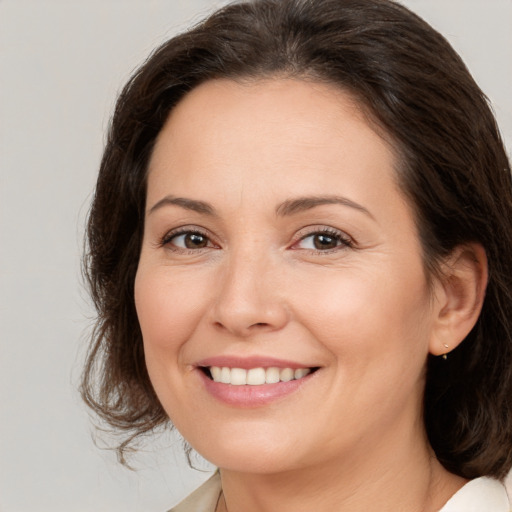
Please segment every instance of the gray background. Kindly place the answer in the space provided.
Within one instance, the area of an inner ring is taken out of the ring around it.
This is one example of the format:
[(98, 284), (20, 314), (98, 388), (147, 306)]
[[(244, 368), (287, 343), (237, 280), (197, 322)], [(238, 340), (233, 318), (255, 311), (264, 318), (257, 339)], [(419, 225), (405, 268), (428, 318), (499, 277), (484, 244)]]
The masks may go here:
[[(164, 511), (208, 475), (188, 469), (179, 440), (169, 438), (148, 446), (135, 462), (140, 469), (135, 474), (118, 465), (113, 454), (95, 447), (91, 439), (91, 425), (76, 390), (85, 343), (85, 332), (93, 314), (80, 282), (80, 257), (83, 227), (107, 126), (116, 93), (133, 70), (159, 42), (192, 23), (221, 2), (201, 0), (0, 0), (0, 421), (0, 512), (49, 511)], [(512, 0), (408, 0), (404, 2), (449, 38), (493, 103), (510, 153), (512, 146)]]

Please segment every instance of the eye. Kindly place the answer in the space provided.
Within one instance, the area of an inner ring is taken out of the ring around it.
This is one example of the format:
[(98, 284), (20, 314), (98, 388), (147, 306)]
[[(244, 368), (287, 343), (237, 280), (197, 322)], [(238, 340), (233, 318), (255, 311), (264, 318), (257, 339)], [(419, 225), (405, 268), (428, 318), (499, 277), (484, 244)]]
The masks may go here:
[(342, 233), (337, 231), (326, 230), (324, 231), (319, 231), (307, 234), (300, 239), (294, 246), (294, 248), (318, 251), (327, 251), (334, 250), (341, 247), (352, 247), (352, 240)]
[(169, 246), (174, 249), (195, 250), (207, 248), (216, 246), (211, 241), (207, 235), (198, 231), (189, 230), (185, 231), (173, 232), (166, 235), (162, 241), (162, 245)]

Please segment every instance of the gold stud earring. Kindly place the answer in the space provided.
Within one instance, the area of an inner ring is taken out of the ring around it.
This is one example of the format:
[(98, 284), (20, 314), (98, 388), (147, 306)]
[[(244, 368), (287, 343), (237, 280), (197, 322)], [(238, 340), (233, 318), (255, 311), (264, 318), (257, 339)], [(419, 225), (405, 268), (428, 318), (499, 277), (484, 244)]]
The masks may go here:
[[(447, 360), (447, 353), (446, 353), (442, 355), (443, 360)], [(442, 345), (447, 349), (449, 348), (449, 344), (448, 346), (446, 343)]]

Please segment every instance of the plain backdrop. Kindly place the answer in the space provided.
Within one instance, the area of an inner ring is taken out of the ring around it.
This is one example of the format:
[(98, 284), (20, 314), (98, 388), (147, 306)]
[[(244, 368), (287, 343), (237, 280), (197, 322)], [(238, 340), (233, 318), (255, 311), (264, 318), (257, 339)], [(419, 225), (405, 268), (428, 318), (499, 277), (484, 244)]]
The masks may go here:
[[(139, 470), (133, 473), (117, 464), (114, 454), (94, 446), (90, 421), (76, 390), (92, 311), (80, 279), (80, 257), (84, 222), (101, 154), (105, 131), (117, 92), (135, 68), (157, 44), (197, 20), (223, 2), (197, 0), (0, 0), (0, 441), (0, 512), (164, 511), (180, 499), (209, 474), (189, 469), (178, 439), (171, 437), (149, 445), (135, 462)], [(512, 146), (512, 0), (408, 0), (403, 2), (424, 17), (451, 40), (492, 102), (510, 153)]]

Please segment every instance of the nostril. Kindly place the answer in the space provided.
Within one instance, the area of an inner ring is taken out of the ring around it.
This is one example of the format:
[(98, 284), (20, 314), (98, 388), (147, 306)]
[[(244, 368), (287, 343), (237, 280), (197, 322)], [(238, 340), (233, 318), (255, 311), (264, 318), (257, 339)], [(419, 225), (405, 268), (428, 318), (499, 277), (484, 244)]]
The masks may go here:
[(266, 328), (269, 328), (271, 324), (264, 322), (259, 322), (251, 325), (250, 324), (247, 330), (250, 331)]
[(247, 301), (246, 302), (237, 304), (221, 303), (217, 304), (212, 310), (211, 321), (214, 328), (219, 331), (226, 331), (241, 337), (246, 337), (258, 333), (269, 330), (269, 331), (281, 329), (287, 322), (288, 316), (282, 304), (276, 302), (268, 306), (257, 304), (252, 304)]

